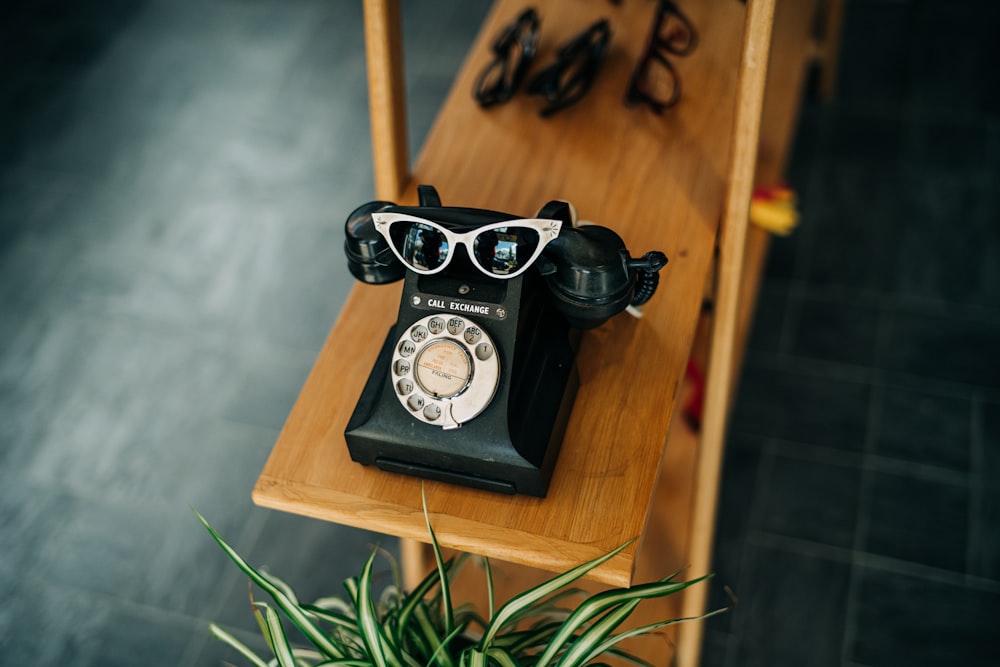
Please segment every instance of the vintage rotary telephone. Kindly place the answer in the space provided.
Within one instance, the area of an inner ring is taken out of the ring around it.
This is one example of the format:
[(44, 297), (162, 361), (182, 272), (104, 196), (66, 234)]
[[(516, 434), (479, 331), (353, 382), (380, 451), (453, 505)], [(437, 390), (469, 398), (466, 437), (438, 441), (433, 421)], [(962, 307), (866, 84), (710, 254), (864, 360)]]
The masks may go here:
[(574, 330), (596, 327), (628, 306), (644, 303), (656, 289), (658, 272), (667, 262), (662, 252), (651, 252), (638, 259), (631, 258), (621, 238), (612, 230), (596, 225), (576, 227), (573, 207), (562, 201), (549, 202), (531, 220), (489, 210), (443, 206), (433, 186), (418, 187), (419, 207), (405, 207), (382, 201), (367, 202), (349, 215), (346, 225), (345, 250), (352, 275), (369, 285), (405, 280), (397, 321), (385, 341), (344, 434), (353, 460), (381, 469), (511, 494), (545, 495), (576, 393)]

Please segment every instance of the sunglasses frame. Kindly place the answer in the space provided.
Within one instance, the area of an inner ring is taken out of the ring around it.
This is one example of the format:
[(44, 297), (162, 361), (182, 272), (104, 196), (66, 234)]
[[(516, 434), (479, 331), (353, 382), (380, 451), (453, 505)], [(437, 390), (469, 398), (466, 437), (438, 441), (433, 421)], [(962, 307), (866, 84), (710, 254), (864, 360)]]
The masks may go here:
[[(527, 271), (539, 257), (548, 243), (558, 237), (563, 223), (556, 219), (535, 218), (513, 219), (491, 223), (474, 228), (466, 232), (454, 232), (438, 222), (403, 213), (389, 212), (372, 213), (372, 219), (376, 229), (386, 240), (391, 251), (407, 269), (422, 275), (432, 275), (443, 271), (451, 262), (455, 254), (454, 250), (460, 245), (464, 246), (472, 264), (483, 273), (492, 278), (505, 280), (513, 278)], [(473, 242), (478, 235), (488, 231), (512, 226), (520, 226), (532, 228), (539, 233), (539, 243), (531, 257), (516, 271), (503, 275), (492, 273), (480, 265), (476, 258)], [(396, 248), (390, 235), (390, 226), (398, 222), (413, 222), (427, 225), (442, 233), (452, 248), (441, 265), (431, 270), (419, 269), (412, 266)]]

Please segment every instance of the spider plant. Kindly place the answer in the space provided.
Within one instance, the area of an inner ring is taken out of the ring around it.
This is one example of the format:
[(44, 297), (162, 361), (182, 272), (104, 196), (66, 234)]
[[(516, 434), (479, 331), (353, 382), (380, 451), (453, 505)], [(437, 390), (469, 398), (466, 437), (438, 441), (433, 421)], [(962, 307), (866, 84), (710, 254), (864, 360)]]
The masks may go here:
[[(496, 667), (574, 667), (588, 665), (601, 656), (611, 655), (639, 665), (649, 664), (617, 648), (621, 641), (688, 619), (667, 620), (615, 633), (641, 601), (673, 594), (708, 577), (677, 582), (678, 572), (656, 582), (592, 594), (571, 608), (560, 605), (584, 593), (570, 585), (626, 548), (631, 541), (598, 558), (582, 564), (524, 592), (494, 610), (493, 579), (488, 560), (484, 560), (490, 616), (482, 618), (469, 606), (454, 606), (450, 584), (464, 557), (444, 560), (425, 507), (424, 511), (437, 567), (410, 592), (403, 592), (395, 567), (394, 580), (377, 598), (373, 590), (373, 569), (379, 550), (375, 548), (358, 576), (345, 581), (346, 598), (323, 598), (311, 604), (300, 603), (291, 587), (278, 578), (251, 566), (199, 514), (195, 513), (227, 555), (273, 602), (252, 601), (253, 611), (274, 658), (266, 660), (214, 623), (210, 631), (257, 667)], [(308, 648), (294, 647), (287, 635), (281, 614), (313, 645)]]

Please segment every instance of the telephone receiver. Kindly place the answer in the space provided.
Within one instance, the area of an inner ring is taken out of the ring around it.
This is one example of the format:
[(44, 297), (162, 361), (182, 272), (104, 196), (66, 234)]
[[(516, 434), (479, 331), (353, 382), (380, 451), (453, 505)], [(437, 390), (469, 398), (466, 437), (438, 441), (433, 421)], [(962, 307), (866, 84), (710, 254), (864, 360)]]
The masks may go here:
[(642, 305), (655, 293), (666, 256), (657, 250), (633, 259), (619, 235), (605, 226), (578, 224), (574, 208), (566, 201), (550, 201), (531, 219), (485, 209), (443, 206), (433, 186), (418, 186), (418, 206), (399, 206), (389, 201), (371, 201), (356, 208), (346, 219), (344, 249), (351, 275), (365, 284), (380, 285), (405, 280), (396, 322), (388, 333), (344, 435), (353, 461), (390, 471), (505, 493), (545, 496), (578, 387), (575, 359), (580, 330), (597, 327), (628, 307)]
[[(637, 258), (631, 258), (621, 237), (609, 228), (593, 224), (577, 226), (575, 209), (566, 201), (554, 200), (541, 207), (536, 218), (559, 220), (563, 225), (558, 237), (546, 246), (537, 262), (538, 272), (545, 277), (555, 306), (575, 329), (589, 329), (599, 326), (629, 306), (638, 306), (648, 301), (658, 286), (659, 272), (668, 262), (663, 252), (654, 251)], [(359, 281), (374, 285), (391, 283), (404, 278), (406, 267), (390, 251), (388, 242), (376, 231), (371, 214), (383, 212), (402, 212), (470, 227), (517, 218), (509, 214), (479, 209), (442, 206), (436, 191), (432, 186), (418, 186), (419, 207), (401, 207), (386, 201), (374, 201), (361, 205), (350, 214), (345, 225), (345, 251), (350, 272)]]

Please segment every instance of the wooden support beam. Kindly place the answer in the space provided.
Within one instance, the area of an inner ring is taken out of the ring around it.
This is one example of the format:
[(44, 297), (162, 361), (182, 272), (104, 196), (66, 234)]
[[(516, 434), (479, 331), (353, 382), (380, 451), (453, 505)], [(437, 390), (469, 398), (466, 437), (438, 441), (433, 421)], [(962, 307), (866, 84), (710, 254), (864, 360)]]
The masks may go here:
[[(715, 303), (700, 448), (696, 474), (691, 540), (689, 551), (691, 573), (700, 574), (710, 571), (725, 431), (730, 401), (730, 385), (734, 378), (739, 297), (747, 235), (749, 207), (752, 196), (775, 5), (775, 0), (749, 0), (744, 27), (742, 53), (736, 100), (730, 174), (720, 231)], [(693, 667), (698, 664), (704, 627), (703, 623), (687, 623), (679, 629), (677, 662), (680, 667)], [(698, 616), (706, 611), (707, 586), (689, 588), (684, 599), (683, 617)]]
[(373, 158), (376, 198), (395, 202), (408, 184), (410, 172), (401, 25), (399, 0), (364, 0), (365, 32)]

